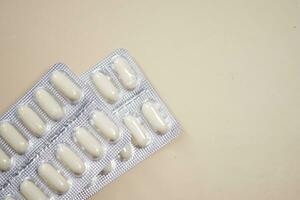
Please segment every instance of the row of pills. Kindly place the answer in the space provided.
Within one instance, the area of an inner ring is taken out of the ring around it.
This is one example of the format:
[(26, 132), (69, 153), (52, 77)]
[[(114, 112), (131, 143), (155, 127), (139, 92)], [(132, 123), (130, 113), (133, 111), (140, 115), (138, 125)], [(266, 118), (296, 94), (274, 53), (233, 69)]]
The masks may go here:
[[(51, 190), (59, 194), (67, 192), (70, 187), (66, 178), (59, 173), (50, 163), (44, 163), (38, 167), (37, 173)], [(77, 128), (74, 134), (74, 140), (80, 147), (83, 150), (93, 159), (99, 159), (103, 157), (104, 151), (100, 142), (85, 128)], [(69, 170), (73, 173), (78, 176), (82, 175), (86, 169), (84, 162), (80, 157), (65, 144), (59, 144), (56, 153), (56, 158)], [(167, 123), (159, 110), (159, 105), (151, 101), (145, 101), (141, 107), (141, 111), (154, 132), (158, 134), (164, 134), (168, 131), (168, 127)], [(126, 115), (123, 120), (124, 123), (132, 135), (132, 143), (139, 148), (145, 148), (151, 141), (149, 134), (143, 124), (138, 119), (138, 118), (132, 115)], [(117, 126), (107, 116), (104, 112), (97, 111), (92, 114), (91, 123), (96, 130), (105, 138), (113, 142), (117, 140), (119, 134)], [(44, 200), (47, 196), (39, 189), (33, 182), (29, 180), (25, 180), (20, 187), (21, 194), (28, 200), (32, 200), (42, 196)], [(119, 154), (121, 160), (125, 161), (130, 159), (132, 156), (132, 148), (130, 144), (127, 144)], [(114, 161), (111, 161), (105, 168), (101, 170), (101, 175), (108, 175), (114, 168)], [(30, 192), (30, 190), (34, 191), (36, 192)]]
[[(123, 121), (128, 129), (129, 129), (132, 136), (132, 143), (136, 146), (140, 148), (145, 148), (151, 141), (150, 135), (145, 127), (142, 122), (139, 118), (131, 114), (125, 116)], [(162, 116), (159, 110), (159, 105), (154, 103), (155, 102), (147, 101), (142, 105), (141, 110), (142, 113), (145, 118), (151, 127), (153, 131), (161, 135), (166, 133), (168, 130), (168, 125), (164, 118)]]
[[(93, 83), (97, 90), (108, 103), (114, 103), (118, 101), (120, 92), (116, 85), (113, 81), (111, 77), (107, 75), (100, 71), (96, 71), (98, 72), (93, 73), (91, 77), (91, 79)], [(113, 62), (112, 66), (118, 77), (123, 87), (127, 90), (133, 90), (137, 87), (138, 83), (138, 78), (136, 73), (131, 67), (126, 59), (121, 57), (118, 57), (113, 60)]]
[[(165, 119), (162, 115), (159, 109), (160, 105), (152, 101), (146, 101), (141, 108), (142, 113), (154, 132), (160, 135), (166, 134), (169, 129), (168, 124)], [(129, 129), (132, 136), (132, 144), (139, 148), (144, 148), (151, 142), (150, 135), (147, 131), (142, 122), (136, 117), (132, 115), (128, 115), (124, 117), (123, 121), (127, 128)], [(120, 152), (118, 156), (121, 161), (128, 161), (133, 155), (133, 149), (131, 144), (127, 144)], [(101, 171), (101, 175), (106, 175), (111, 172), (114, 168), (114, 162), (113, 160)]]
[(143, 97), (132, 104), (135, 105), (129, 105), (117, 111), (119, 117), (123, 119), (123, 122), (131, 134), (132, 138), (131, 142), (125, 145), (125, 146), (119, 153), (98, 175), (98, 176), (91, 180), (90, 184), (83, 190), (79, 194), (74, 200), (78, 200), (89, 197), (94, 194), (108, 184), (116, 179), (124, 173), (152, 154), (170, 141), (179, 134), (179, 125), (171, 115), (167, 111), (166, 107), (162, 106), (161, 102), (151, 98), (149, 99)]
[[(17, 107), (16, 113), (17, 111), (17, 117), (30, 133), (35, 137), (39, 138), (43, 136), (47, 129), (47, 125), (46, 123), (37, 112), (32, 109), (28, 104)], [(35, 101), (39, 107), (48, 117), (54, 121), (58, 121), (62, 119), (65, 115), (65, 111), (63, 107), (55, 97), (55, 96), (48, 91), (44, 88), (40, 88), (34, 93)], [(65, 98), (72, 103), (75, 103), (79, 101), (82, 95), (82, 89), (62, 71), (55, 71), (51, 77), (51, 83), (58, 92)], [(25, 154), (29, 146), (29, 142), (11, 122), (5, 121), (0, 124), (0, 136), (16, 153), (20, 155)], [(0, 148), (0, 171), (8, 171), (11, 167), (11, 160), (7, 154)]]
[[(84, 127), (78, 127), (74, 130), (73, 141), (83, 152), (90, 159), (89, 161), (97, 162), (104, 157), (106, 148), (94, 135), (90, 130)], [(121, 134), (118, 127), (112, 119), (103, 111), (96, 110), (91, 113), (89, 123), (99, 135), (107, 141), (113, 144), (120, 140)], [(50, 162), (46, 161), (41, 164), (36, 171), (38, 175), (47, 186), (52, 191), (59, 195), (68, 192), (71, 186), (67, 178), (62, 175), (57, 168), (53, 166)], [(72, 149), (71, 145), (62, 143), (57, 145), (57, 148), (55, 152), (55, 157), (62, 165), (64, 167), (78, 177), (83, 176), (87, 169), (85, 161)], [(28, 200), (43, 199), (48, 199), (49, 197), (38, 187), (34, 181), (27, 177), (20, 185), (19, 189), (22, 196)], [(13, 198), (13, 196), (9, 196), (6, 198)], [(95, 170), (91, 168), (90, 170)]]

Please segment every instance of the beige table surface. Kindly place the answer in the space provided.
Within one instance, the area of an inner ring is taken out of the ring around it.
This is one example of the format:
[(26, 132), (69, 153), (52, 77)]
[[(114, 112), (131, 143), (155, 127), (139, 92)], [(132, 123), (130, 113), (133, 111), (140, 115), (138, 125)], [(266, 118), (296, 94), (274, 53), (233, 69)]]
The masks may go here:
[(5, 112), (9, 106), (38, 80), (41, 75), (55, 62), (67, 63), (76, 74), (82, 73), (116, 48), (121, 47), (127, 48), (140, 64), (148, 77), (180, 121), (185, 129), (184, 134), (162, 150), (142, 163), (97, 194), (91, 199), (128, 200), (198, 199), (217, 200), (300, 200), (300, 93), (300, 0), (243, 0), (213, 1), (206, 0), (186, 1), (68, 1), (10, 1), (0, 0), (0, 112)]

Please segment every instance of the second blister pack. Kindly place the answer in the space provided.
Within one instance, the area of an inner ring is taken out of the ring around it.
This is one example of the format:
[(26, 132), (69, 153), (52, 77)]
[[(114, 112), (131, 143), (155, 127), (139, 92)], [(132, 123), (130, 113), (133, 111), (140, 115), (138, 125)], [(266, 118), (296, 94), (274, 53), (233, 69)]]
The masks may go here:
[(131, 140), (105, 168), (104, 172), (95, 177), (91, 181), (75, 198), (79, 200), (88, 198), (94, 194), (126, 172), (170, 142), (181, 133), (181, 126), (174, 116), (169, 110), (158, 94), (144, 75), (133, 57), (130, 56), (127, 50), (123, 49), (118, 49), (111, 54), (102, 61), (92, 68), (82, 76), (82, 80), (88, 84), (98, 94), (98, 98), (103, 100), (111, 111), (125, 126), (131, 135)]

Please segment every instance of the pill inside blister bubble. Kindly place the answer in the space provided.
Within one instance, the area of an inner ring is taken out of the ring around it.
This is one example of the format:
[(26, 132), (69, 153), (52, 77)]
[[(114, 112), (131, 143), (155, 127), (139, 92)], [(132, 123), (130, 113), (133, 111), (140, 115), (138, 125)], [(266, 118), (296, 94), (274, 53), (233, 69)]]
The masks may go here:
[(91, 133), (85, 128), (80, 127), (75, 130), (75, 134), (74, 137), (77, 144), (90, 156), (94, 159), (101, 159), (104, 155), (105, 150), (103, 146), (99, 140)]
[(5, 123), (0, 124), (0, 135), (11, 148), (20, 155), (25, 153), (29, 145), (27, 140), (19, 131), (16, 127), (12, 125), (8, 122), (3, 122)]
[(107, 175), (113, 171), (115, 169), (116, 165), (115, 161), (113, 160), (111, 161), (110, 162), (110, 163), (105, 166), (102, 170), (100, 174), (103, 175)]
[(58, 172), (58, 170), (54, 168), (51, 164), (47, 163), (44, 163), (39, 166), (38, 171), (39, 176), (43, 179), (47, 186), (55, 192), (59, 194), (60, 194), (64, 193), (68, 191), (70, 186), (66, 178)]
[(0, 171), (8, 171), (11, 167), (11, 159), (0, 147)]
[(138, 78), (136, 73), (130, 65), (128, 61), (124, 58), (120, 56), (116, 57), (113, 60), (112, 66), (118, 77), (122, 85), (128, 90), (132, 90), (136, 88), (138, 84)]
[[(123, 173), (122, 171), (126, 171), (130, 168), (136, 164), (136, 158), (144, 159), (144, 155), (147, 156), (155, 150), (161, 146), (160, 144), (156, 145), (156, 141), (161, 141), (166, 144), (166, 139), (170, 137), (159, 137), (151, 133), (154, 131), (159, 134), (163, 134), (164, 130), (162, 123), (156, 123), (158, 122), (151, 123), (151, 119), (157, 120), (158, 118), (153, 117), (153, 114), (147, 117), (145, 113), (150, 111), (142, 111), (148, 109), (143, 108), (143, 104), (145, 101), (145, 99), (152, 98), (156, 99), (156, 94), (152, 92), (151, 86), (147, 85), (148, 83), (146, 80), (144, 83), (144, 76), (139, 77), (139, 71), (135, 71), (135, 65), (131, 65), (132, 63), (131, 58), (119, 52), (118, 52), (108, 58), (108, 60), (112, 61), (111, 57), (117, 54), (125, 56), (120, 58), (123, 58), (131, 68), (134, 75), (136, 75), (136, 85), (133, 87), (127, 87), (121, 80), (119, 74), (111, 64), (111, 62), (107, 62), (107, 60), (103, 63), (106, 65), (97, 65), (98, 68), (92, 69), (90, 73), (86, 75), (87, 80), (93, 81), (91, 78), (95, 71), (103, 72), (104, 75), (112, 74), (113, 78), (117, 75), (119, 80), (116, 81), (116, 85), (114, 82), (110, 82), (119, 89), (118, 94), (114, 93), (104, 95), (98, 90), (99, 94), (98, 98), (100, 95), (104, 98), (99, 99), (105, 100), (109, 103), (113, 103), (117, 102), (122, 94), (122, 101), (118, 102), (118, 104), (114, 105), (110, 105), (104, 104), (103, 108), (109, 119), (112, 115), (106, 110), (108, 108), (114, 111), (119, 108), (124, 104), (127, 108), (128, 105), (128, 113), (137, 113), (136, 115), (134, 114), (133, 115), (137, 120), (137, 125), (135, 128), (134, 122), (136, 120), (128, 120), (127, 125), (125, 123), (126, 120), (123, 118), (123, 122), (126, 126), (126, 127), (133, 126), (130, 131), (133, 136), (133, 132), (143, 133), (141, 139), (140, 145), (137, 138), (132, 139), (132, 144), (127, 139), (126, 143), (130, 143), (121, 150), (120, 148), (111, 150), (114, 152), (114, 156), (117, 160), (118, 165), (121, 164), (121, 166), (118, 166), (117, 170), (121, 170), (116, 173), (110, 173), (115, 168), (111, 164), (106, 166), (101, 173), (104, 175), (109, 174), (107, 177), (101, 177), (109, 180), (113, 180), (115, 178), (116, 174)], [(69, 135), (68, 136), (68, 140), (66, 137), (62, 137), (67, 140), (64, 140), (60, 140), (60, 138), (57, 138), (57, 144), (53, 145), (52, 147), (58, 147), (59, 142), (62, 144), (66, 142), (70, 144), (68, 144), (64, 144), (68, 149), (75, 152), (72, 153), (76, 153), (81, 152), (77, 155), (81, 158), (82, 152), (86, 153), (90, 159), (96, 159), (91, 162), (84, 154), (82, 161), (86, 161), (86, 165), (87, 169), (85, 169), (87, 173), (82, 172), (80, 167), (76, 167), (72, 170), (70, 166), (73, 165), (62, 159), (68, 159), (75, 160), (70, 158), (71, 156), (59, 156), (57, 154), (64, 155), (65, 148), (57, 149), (56, 154), (56, 158), (54, 153), (51, 157), (44, 157), (44, 153), (37, 161), (38, 163), (43, 162), (43, 159), (47, 160), (51, 163), (51, 159), (57, 160), (52, 162), (53, 166), (59, 173), (62, 172), (61, 175), (63, 175), (66, 180), (69, 184), (69, 190), (64, 194), (57, 192), (57, 193), (62, 195), (54, 195), (53, 198), (49, 189), (55, 192), (55, 191), (49, 187), (45, 189), (48, 184), (45, 185), (46, 181), (40, 180), (37, 182), (37, 186), (41, 186), (41, 190), (42, 189), (53, 199), (60, 198), (64, 199), (68, 197), (72, 198), (76, 195), (79, 190), (77, 183), (74, 183), (82, 180), (82, 177), (89, 176), (86, 180), (88, 181), (92, 179), (91, 177), (97, 178), (97, 181), (102, 180), (99, 176), (95, 176), (96, 174), (100, 175), (101, 168), (97, 167), (94, 168), (92, 163), (98, 163), (97, 157), (103, 157), (106, 152), (111, 152), (109, 149), (105, 149), (107, 142), (103, 141), (103, 138), (98, 136), (102, 136), (110, 141), (115, 141), (105, 137), (103, 133), (99, 127), (94, 126), (94, 124), (90, 123), (92, 121), (91, 114), (89, 120), (89, 121), (84, 120), (90, 124), (82, 124), (78, 123), (79, 126), (83, 126), (86, 131), (92, 136), (99, 145), (93, 145), (93, 142), (86, 142), (90, 139), (85, 139), (88, 137), (82, 136), (83, 134), (78, 134), (75, 132), (71, 132), (72, 135), (75, 142), (72, 144), (69, 143)], [(49, 92), (61, 107), (64, 113), (62, 117), (66, 114), (65, 111), (68, 111), (73, 117), (72, 110), (74, 105), (69, 106), (68, 102), (64, 101), (66, 99), (73, 103), (77, 102), (70, 99), (55, 87), (53, 88), (54, 84), (52, 82), (52, 86), (46, 85), (44, 86), (42, 85), (47, 92)], [(170, 136), (173, 132), (173, 118), (168, 116), (170, 113), (165, 114), (163, 111), (161, 116), (165, 121), (169, 129), (172, 125), (172, 133), (170, 130)], [(88, 189), (84, 195), (82, 199), (86, 197), (90, 192), (94, 192), (96, 187)], [(119, 127), (119, 135), (124, 135), (128, 132), (122, 130), (123, 124)], [(47, 113), (41, 113), (40, 117), (44, 119), (45, 124), (49, 119), (44, 115), (46, 114), (49, 116)], [(148, 96), (143, 96), (141, 95), (146, 94), (144, 89), (148, 89), (150, 88), (151, 94)], [(143, 148), (147, 146), (151, 142), (153, 142), (153, 145), (149, 145), (147, 149), (141, 150), (135, 148), (134, 146)], [(29, 176), (33, 175), (36, 179), (40, 179), (39, 176), (35, 177), (37, 175), (30, 174), (33, 171), (29, 171), (29, 173), (24, 175)], [(44, 141), (44, 138), (40, 138), (42, 139), (36, 140), (37, 139), (30, 140), (30, 144), (36, 141)], [(84, 107), (81, 103), (89, 102), (87, 101), (83, 101), (78, 103), (78, 105), (82, 105), (82, 109)], [(136, 89), (135, 92), (125, 91), (123, 89), (131, 90)], [(13, 165), (17, 164), (14, 159), (16, 159), (12, 156)], [(95, 169), (93, 176), (90, 173), (90, 168), (91, 170)], [(102, 105), (96, 107), (102, 111)], [(81, 135), (81, 137), (81, 139), (77, 139), (76, 135)], [(83, 97), (89, 97), (89, 93), (84, 93), (87, 94)], [(116, 122), (114, 116), (111, 121)], [(20, 123), (16, 123), (16, 127), (19, 127)], [(47, 123), (49, 126), (53, 124), (52, 122)], [(50, 80), (48, 78), (47, 82), (49, 85)], [(133, 103), (129, 103), (129, 101), (133, 100)], [(44, 110), (38, 108), (37, 111)], [(107, 148), (110, 148), (110, 144), (108, 144)], [(110, 70), (114, 69), (113, 74)], [(64, 74), (68, 76), (68, 74), (63, 72)], [(71, 127), (77, 123), (76, 121)], [(20, 132), (24, 131), (20, 128)], [(119, 154), (118, 156), (116, 155), (117, 151)], [(133, 160), (132, 156), (136, 156)], [(93, 184), (96, 186), (98, 182)], [(128, 125), (128, 124), (133, 123), (133, 125)], [(55, 140), (50, 140), (51, 143)], [(62, 95), (65, 99), (61, 98)], [(80, 148), (76, 147), (77, 144)], [(31, 151), (32, 147), (28, 150)], [(53, 70), (50, 76), (53, 74)], [(109, 80), (115, 80), (114, 78)], [(136, 90), (140, 88), (142, 90)], [(58, 91), (59, 95), (56, 95)], [(24, 103), (28, 103), (26, 100)], [(36, 107), (32, 107), (33, 110)], [(66, 122), (63, 119), (62, 122)], [(62, 124), (66, 126), (66, 123)], [(116, 126), (119, 123), (115, 123)], [(56, 133), (58, 131), (52, 131)], [(120, 145), (114, 145), (116, 147)], [(88, 146), (94, 146), (94, 148)], [(51, 149), (51, 153), (54, 149)], [(85, 174), (81, 177), (81, 176), (83, 173)], [(79, 176), (73, 176), (77, 174)], [(40, 185), (40, 181), (43, 183)], [(139, 134), (134, 133), (138, 136)], [(71, 80), (76, 80), (75, 78)], [(57, 130), (62, 130), (61, 128)], [(48, 137), (48, 132), (46, 136)], [(50, 137), (51, 139), (55, 137)], [(79, 189), (81, 190), (83, 188), (83, 187)], [(17, 187), (21, 184), (18, 184)], [(28, 130), (30, 129), (26, 127)], [(125, 144), (124, 142), (122, 146)], [(10, 154), (12, 153), (8, 151)], [(24, 176), (21, 180), (23, 180)], [(23, 126), (20, 127), (24, 128)], [(28, 134), (24, 135), (27, 136)], [(125, 137), (128, 139), (130, 138)], [(125, 161), (130, 160), (127, 162)], [(124, 166), (123, 168), (122, 163)], [(81, 88), (84, 89), (84, 87)], [(164, 116), (167, 115), (167, 117)], [(153, 135), (153, 137), (150, 136)], [(60, 151), (60, 153), (57, 152)], [(104, 78), (106, 77), (101, 77)], [(44, 83), (46, 82), (41, 82)], [(101, 84), (104, 85), (106, 84)], [(112, 91), (107, 91), (110, 92)], [(76, 109), (77, 111), (77, 106)], [(32, 154), (27, 154), (30, 155)]]
[(145, 102), (142, 106), (142, 112), (144, 116), (154, 131), (159, 134), (165, 134), (168, 130), (168, 126), (159, 109), (158, 105), (153, 102), (149, 101), (147, 102)]
[(116, 125), (107, 115), (107, 114), (101, 111), (94, 111), (92, 115), (91, 124), (94, 126), (98, 133), (110, 141), (114, 142), (118, 140), (120, 137), (119, 129)]
[(20, 186), (20, 190), (21, 194), (25, 197), (26, 200), (48, 200), (48, 198), (41, 189), (37, 186), (32, 181), (28, 180), (24, 180)]
[(119, 97), (119, 90), (115, 85), (112, 80), (110, 76), (103, 74), (105, 73), (100, 72), (96, 72), (92, 75), (91, 79), (97, 90), (108, 103), (113, 103), (117, 101)]
[(135, 145), (136, 146), (141, 148), (145, 148), (151, 141), (149, 134), (144, 125), (137, 117), (130, 115), (126, 115), (123, 120), (125, 125), (129, 129), (132, 136), (132, 141)]
[(72, 150), (66, 145), (64, 144), (59, 144), (57, 150), (56, 155), (58, 160), (68, 169), (74, 173), (76, 175), (81, 175), (85, 172), (86, 168), (85, 164), (84, 163), (80, 157)]
[(6, 200), (15, 200), (13, 197), (9, 196), (4, 199)]
[(30, 133), (37, 137), (41, 137), (44, 133), (46, 130), (46, 125), (44, 121), (40, 118), (38, 114), (34, 111), (27, 105), (22, 105), (17, 109), (17, 113), (19, 118), (27, 129), (31, 132)]
[(133, 149), (131, 144), (126, 144), (124, 148), (120, 151), (119, 156), (121, 161), (127, 161), (131, 159), (133, 155)]
[(82, 95), (82, 89), (72, 80), (63, 72), (59, 71), (55, 71), (52, 75), (51, 78), (51, 82), (56, 89), (65, 97), (70, 101), (74, 103), (75, 102), (79, 101)]
[(58, 121), (64, 117), (65, 113), (63, 108), (53, 95), (49, 93), (49, 92), (42, 88), (41, 88), (37, 90), (35, 94), (35, 98), (39, 106), (52, 120), (57, 121)]

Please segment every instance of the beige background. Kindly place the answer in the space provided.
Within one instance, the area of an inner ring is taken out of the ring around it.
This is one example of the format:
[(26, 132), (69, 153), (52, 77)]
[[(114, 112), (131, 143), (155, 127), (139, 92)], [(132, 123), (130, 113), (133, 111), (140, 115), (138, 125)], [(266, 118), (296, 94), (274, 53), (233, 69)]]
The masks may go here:
[(33, 85), (51, 65), (60, 61), (69, 65), (75, 73), (82, 73), (116, 48), (121, 47), (127, 48), (138, 61), (147, 75), (184, 127), (184, 134), (171, 144), (138, 166), (96, 195), (91, 199), (127, 200), (131, 199), (156, 200), (168, 199), (179, 200), (183, 199), (232, 200), (300, 200), (300, 125), (299, 121), (300, 109), (300, 0), (241, 0), (151, 1), (31, 1), (10, 1), (0, 0), (0, 6), (0, 103), (0, 109), (2, 113)]

